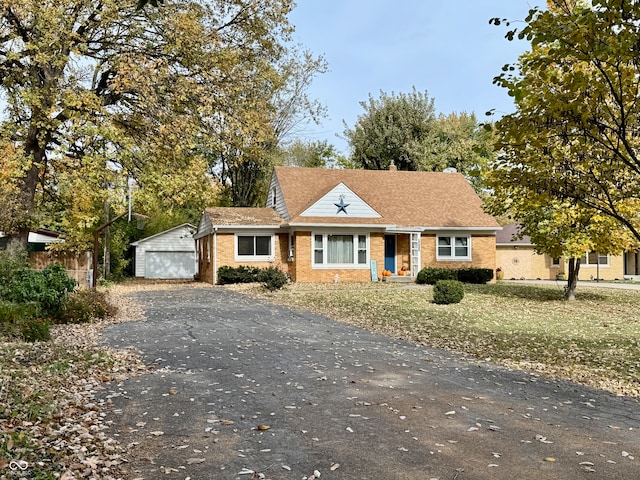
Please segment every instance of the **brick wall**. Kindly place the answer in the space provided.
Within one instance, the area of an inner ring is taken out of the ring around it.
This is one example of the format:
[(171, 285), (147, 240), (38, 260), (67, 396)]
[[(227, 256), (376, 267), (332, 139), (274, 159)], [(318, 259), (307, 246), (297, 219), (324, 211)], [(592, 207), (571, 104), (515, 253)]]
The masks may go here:
[[(371, 280), (371, 273), (368, 265), (363, 269), (312, 269), (312, 239), (311, 232), (295, 232), (295, 260), (290, 266), (292, 279), (297, 282), (307, 283), (322, 282), (329, 283), (334, 281), (337, 274), (340, 282), (367, 282)], [(384, 265), (384, 238), (383, 234), (372, 233), (370, 237), (370, 258), (377, 260), (378, 265)]]
[[(237, 267), (241, 265), (262, 268), (276, 266), (286, 273), (289, 273), (289, 264), (287, 263), (288, 249), (288, 234), (277, 234), (274, 238), (275, 243), (274, 248), (274, 261), (268, 261), (250, 262), (244, 261), (236, 262), (235, 257), (235, 250), (234, 233), (219, 233), (216, 234), (215, 242), (217, 249), (217, 256), (215, 260), (216, 269), (225, 266)], [(198, 280), (213, 284), (214, 274), (214, 254), (213, 250), (214, 238), (214, 234), (201, 238), (198, 242), (198, 255), (199, 271)]]
[(494, 235), (472, 235), (471, 243), (472, 253), (472, 261), (437, 261), (436, 256), (436, 234), (422, 235), (421, 244), (421, 267), (451, 268), (451, 269), (472, 267), (477, 268), (489, 268), (495, 271), (496, 265), (496, 244)]
[[(533, 247), (520, 246), (516, 249), (512, 247), (497, 247), (497, 266), (502, 267), (505, 279), (532, 279), (555, 280), (558, 273), (568, 274), (568, 262), (564, 259), (559, 265), (553, 266), (551, 256), (536, 254)], [(609, 265), (600, 265), (599, 270), (595, 265), (591, 266), (580, 265), (579, 280), (589, 280), (599, 275), (600, 279), (609, 280), (622, 279), (624, 275), (624, 257), (620, 255), (609, 255)]]
[[(217, 233), (217, 268), (224, 265), (235, 266), (244, 265), (260, 267), (277, 266), (289, 274), (294, 282), (333, 282), (337, 273), (340, 282), (367, 282), (371, 280), (369, 265), (361, 269), (312, 269), (312, 239), (311, 232), (298, 231), (294, 235), (294, 261), (288, 262), (289, 244), (288, 234), (275, 235), (275, 260), (271, 262), (236, 262), (234, 256), (234, 233)], [(468, 267), (496, 269), (496, 258), (495, 235), (478, 235), (472, 237), (472, 262), (436, 262), (436, 235), (422, 235), (421, 267), (461, 268)], [(212, 284), (213, 278), (213, 254), (212, 249), (213, 235), (201, 239), (198, 243), (199, 279)], [(370, 260), (376, 260), (379, 273), (384, 267), (384, 232), (371, 232), (370, 237)], [(410, 264), (410, 248), (408, 235), (397, 235), (398, 268)], [(207, 249), (211, 249), (209, 256)]]

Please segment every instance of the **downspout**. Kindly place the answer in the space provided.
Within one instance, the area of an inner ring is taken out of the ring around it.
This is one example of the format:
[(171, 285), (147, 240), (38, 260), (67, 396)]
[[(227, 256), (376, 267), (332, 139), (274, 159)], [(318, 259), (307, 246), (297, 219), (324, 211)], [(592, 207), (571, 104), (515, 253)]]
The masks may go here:
[(217, 285), (217, 233), (218, 229), (216, 226), (214, 229), (213, 254), (213, 274), (212, 272), (213, 285)]

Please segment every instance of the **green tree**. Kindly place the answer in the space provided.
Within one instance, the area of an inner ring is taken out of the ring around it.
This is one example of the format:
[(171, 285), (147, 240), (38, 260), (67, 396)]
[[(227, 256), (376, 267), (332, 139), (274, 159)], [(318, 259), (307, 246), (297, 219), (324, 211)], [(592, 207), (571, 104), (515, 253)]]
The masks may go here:
[(483, 128), (478, 122), (475, 115), (462, 112), (461, 114), (453, 113), (447, 115), (441, 114), (437, 117), (434, 129), (435, 137), (432, 144), (423, 146), (427, 150), (420, 165), (420, 170), (431, 171), (442, 171), (448, 168), (454, 168), (466, 176), (477, 191), (481, 192), (484, 187), (483, 179), (487, 166), (495, 157), (493, 146), (493, 136), (492, 129)]
[(274, 65), (266, 64), (255, 70), (252, 85), (246, 85), (241, 95), (223, 111), (211, 116), (207, 125), (208, 131), (200, 145), (209, 165), (209, 172), (220, 184), (218, 203), (222, 205), (245, 206), (257, 206), (263, 204), (270, 179), (272, 168), (278, 161), (280, 145), (310, 122), (317, 123), (327, 110), (317, 101), (309, 98), (308, 89), (314, 77), (326, 71), (326, 61), (321, 57), (315, 57), (298, 45), (286, 50)]
[[(640, 240), (640, 167), (638, 126), (640, 122), (640, 105), (638, 98), (640, 83), (640, 3), (629, 0), (548, 0), (546, 10), (531, 9), (524, 29), (508, 31), (507, 38), (525, 38), (531, 42), (531, 49), (520, 57), (516, 65), (507, 65), (494, 81), (507, 89), (516, 102), (516, 112), (505, 116), (497, 123), (498, 147), (501, 153), (493, 169), (503, 171), (492, 184), (496, 194), (506, 200), (512, 192), (521, 193), (516, 185), (527, 185), (527, 191), (538, 195), (544, 194), (561, 205), (568, 203), (612, 218)], [(492, 23), (502, 23), (497, 18)]]
[(297, 139), (280, 148), (278, 163), (287, 166), (295, 166), (317, 168), (334, 168), (340, 163), (340, 156), (333, 145), (329, 144), (326, 140), (322, 141), (305, 141)]
[(359, 168), (378, 170), (387, 169), (392, 162), (401, 170), (418, 170), (422, 160), (428, 154), (423, 146), (435, 143), (434, 125), (436, 121), (434, 101), (426, 92), (419, 92), (414, 88), (410, 94), (388, 94), (382, 91), (378, 100), (370, 94), (368, 100), (359, 103), (366, 112), (359, 116), (354, 127), (350, 128), (345, 124), (344, 134), (348, 141), (351, 149), (350, 161)]
[[(0, 3), (0, 89), (7, 101), (7, 119), (0, 131), (1, 141), (20, 152), (12, 180), (17, 200), (16, 216), (5, 223), (25, 243), (30, 224), (53, 212), (62, 219), (69, 204), (78, 209), (77, 233), (88, 232), (100, 222), (102, 205), (129, 177), (137, 179), (142, 187), (175, 189), (186, 182), (177, 179), (182, 168), (193, 178), (195, 164), (202, 180), (208, 171), (197, 161), (199, 140), (211, 132), (211, 127), (262, 131), (263, 118), (257, 118), (245, 96), (257, 84), (279, 82), (277, 64), (286, 53), (285, 44), (291, 31), (286, 18), (293, 4), (287, 0), (262, 0), (250, 3), (240, 0), (177, 0), (164, 4), (160, 13), (157, 8), (137, 10), (130, 0), (62, 0), (58, 2), (35, 2), (23, 0)], [(154, 182), (164, 174), (177, 181)], [(78, 190), (84, 177), (89, 179), (85, 188)], [(225, 141), (233, 135), (228, 132), (218, 137)], [(235, 146), (243, 149), (247, 142), (237, 142)]]
[(441, 114), (436, 117), (433, 99), (428, 97), (427, 92), (421, 93), (414, 89), (410, 94), (388, 95), (382, 91), (379, 100), (369, 96), (368, 102), (360, 102), (366, 113), (359, 116), (353, 129), (346, 127), (344, 133), (349, 142), (351, 149), (350, 163), (356, 168), (375, 169), (387, 169), (392, 161), (400, 170), (442, 171), (448, 168), (454, 168), (467, 176), (478, 191), (482, 190), (482, 174), (488, 162), (493, 158), (492, 133), (481, 127), (474, 114), (461, 113)]
[(520, 234), (529, 236), (537, 254), (547, 254), (554, 258), (563, 258), (568, 260), (568, 269), (566, 281), (565, 296), (566, 300), (575, 300), (575, 293), (580, 270), (580, 259), (588, 252), (596, 252), (601, 255), (618, 254), (623, 250), (637, 247), (637, 242), (630, 232), (612, 218), (594, 210), (577, 205), (568, 200), (558, 201), (543, 193), (537, 193), (529, 189), (527, 183), (513, 183), (506, 187), (508, 171), (499, 169), (490, 171), (487, 176), (487, 182), (496, 189), (494, 194), (485, 198), (485, 206), (490, 213), (497, 216), (504, 216), (520, 223)]

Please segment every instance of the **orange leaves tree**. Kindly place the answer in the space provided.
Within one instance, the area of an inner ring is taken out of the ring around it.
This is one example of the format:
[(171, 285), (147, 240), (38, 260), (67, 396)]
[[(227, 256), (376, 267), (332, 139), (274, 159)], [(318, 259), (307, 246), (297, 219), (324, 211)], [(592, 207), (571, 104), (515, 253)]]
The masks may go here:
[[(2, 219), (0, 227), (24, 241), (33, 221), (80, 232), (79, 239), (100, 222), (100, 210), (107, 199), (113, 204), (120, 202), (129, 177), (137, 180), (140, 190), (149, 189), (141, 198), (165, 199), (165, 186), (174, 204), (203, 201), (211, 192), (197, 186), (211, 186), (210, 168), (199, 147), (203, 138), (211, 133), (212, 122), (219, 133), (220, 149), (230, 134), (221, 135), (228, 124), (235, 134), (239, 125), (248, 125), (247, 130), (262, 132), (263, 138), (269, 136), (269, 114), (257, 116), (253, 108), (268, 110), (269, 97), (247, 95), (260, 83), (277, 81), (276, 63), (285, 55), (290, 28), (287, 18), (292, 3), (287, 0), (177, 0), (163, 3), (157, 8), (136, 9), (132, 0), (68, 0), (50, 1), (15, 0), (0, 3), (0, 91), (7, 104), (0, 136), (1, 148), (12, 148), (14, 163), (6, 189), (17, 205), (10, 218)], [(60, 225), (57, 219), (74, 217), (74, 224)], [(232, 118), (234, 122), (213, 121)], [(190, 196), (192, 188), (199, 193)]]

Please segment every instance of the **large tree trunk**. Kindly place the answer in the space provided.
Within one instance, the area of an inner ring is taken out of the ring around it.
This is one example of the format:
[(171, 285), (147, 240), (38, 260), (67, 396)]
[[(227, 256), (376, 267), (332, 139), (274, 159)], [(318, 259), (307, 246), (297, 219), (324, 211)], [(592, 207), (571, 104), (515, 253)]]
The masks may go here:
[(15, 241), (20, 244), (26, 249), (28, 241), (28, 236), (32, 226), (31, 222), (34, 214), (36, 192), (40, 178), (40, 172), (45, 169), (47, 160), (45, 147), (46, 143), (46, 139), (41, 142), (39, 138), (40, 130), (33, 127), (30, 127), (25, 145), (25, 154), (32, 162), (20, 184), (19, 200), (21, 209), (21, 218), (17, 219), (18, 227), (17, 231), (11, 237), (11, 241)]
[(580, 259), (570, 258), (568, 267), (569, 268), (565, 298), (568, 301), (575, 301), (575, 292), (577, 285), (578, 275), (580, 267)]

